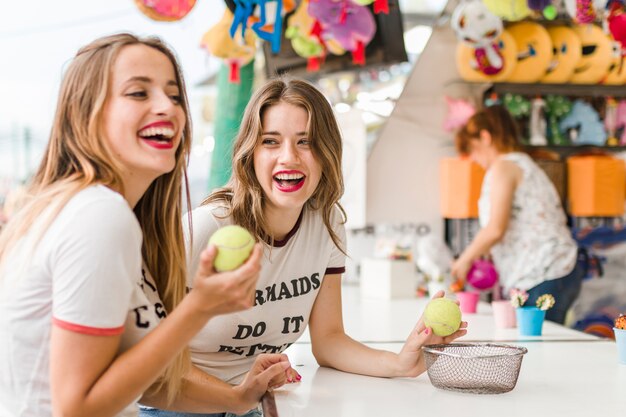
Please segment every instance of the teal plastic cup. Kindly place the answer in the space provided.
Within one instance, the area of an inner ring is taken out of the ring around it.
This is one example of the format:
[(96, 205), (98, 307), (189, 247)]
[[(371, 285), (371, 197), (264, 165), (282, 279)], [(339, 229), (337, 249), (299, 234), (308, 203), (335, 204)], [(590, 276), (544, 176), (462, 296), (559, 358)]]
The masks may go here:
[(516, 318), (520, 336), (541, 336), (543, 323), (545, 319), (545, 311), (541, 310), (537, 307), (521, 307), (516, 309)]

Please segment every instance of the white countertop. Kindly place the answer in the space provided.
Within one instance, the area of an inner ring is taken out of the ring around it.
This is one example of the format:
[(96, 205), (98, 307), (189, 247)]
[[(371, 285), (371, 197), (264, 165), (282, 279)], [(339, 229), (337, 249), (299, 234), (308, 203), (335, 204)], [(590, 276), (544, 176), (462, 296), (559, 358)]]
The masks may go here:
[[(511, 417), (546, 416), (557, 417), (622, 416), (626, 411), (626, 366), (618, 364), (616, 346), (612, 341), (583, 342), (554, 342), (545, 343), (519, 343), (529, 349), (523, 360), (517, 386), (509, 393), (488, 395), (471, 394), (440, 390), (431, 385), (427, 373), (411, 379), (400, 378), (390, 379), (361, 376), (318, 367), (308, 344), (295, 344), (286, 351), (295, 367), (302, 376), (301, 382), (283, 387), (274, 391), (275, 404), (279, 417), (336, 416), (350, 417), (385, 416), (504, 416)], [(396, 351), (400, 351), (401, 343), (391, 344), (372, 344), (373, 347)]]

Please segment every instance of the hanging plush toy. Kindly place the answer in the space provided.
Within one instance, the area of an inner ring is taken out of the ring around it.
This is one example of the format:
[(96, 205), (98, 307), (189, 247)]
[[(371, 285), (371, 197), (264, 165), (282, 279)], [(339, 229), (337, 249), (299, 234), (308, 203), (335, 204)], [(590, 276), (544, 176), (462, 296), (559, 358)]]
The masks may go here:
[(258, 21), (252, 24), (252, 28), (259, 38), (270, 42), (272, 51), (275, 55), (279, 52), (281, 39), (283, 13), (289, 12), (295, 8), (294, 0), (234, 0), (235, 6), (235, 10), (233, 22), (230, 29), (230, 35), (234, 38), (236, 32), (239, 30), (244, 38), (248, 23), (257, 5), (259, 10), (259, 16)]
[(341, 46), (344, 49), (352, 52), (354, 64), (361, 65), (365, 65), (365, 46), (371, 41), (376, 31), (376, 25), (373, 16), (367, 7), (358, 5), (353, 3), (349, 0), (316, 0), (309, 3), (309, 14), (320, 22), (322, 31), (321, 36), (325, 39), (335, 39)]
[(224, 59), (229, 68), (229, 81), (235, 83), (240, 82), (239, 72), (240, 68), (253, 60), (256, 51), (254, 32), (249, 31), (245, 33), (245, 42), (241, 37), (241, 32), (235, 33), (235, 39), (231, 38), (229, 31), (234, 17), (231, 11), (227, 7), (220, 21), (209, 30), (203, 37), (201, 42), (201, 46), (206, 49), (214, 56)]
[(325, 47), (320, 38), (311, 34), (315, 21), (308, 13), (308, 0), (302, 0), (301, 4), (291, 16), (287, 19), (287, 28), (285, 32), (285, 37), (291, 40), (291, 44), (294, 50), (298, 55), (308, 59), (307, 70), (312, 71), (317, 71), (325, 55)]
[(560, 125), (561, 130), (567, 132), (572, 143), (578, 145), (587, 144), (599, 146), (603, 146), (606, 142), (607, 137), (604, 125), (598, 114), (590, 104), (580, 100), (576, 100), (571, 111), (566, 117), (561, 120)]
[(178, 21), (187, 15), (195, 5), (196, 0), (135, 0), (135, 3), (142, 13), (152, 19), (158, 21)]
[(443, 129), (448, 132), (454, 131), (463, 126), (476, 111), (475, 106), (467, 100), (463, 99), (456, 99), (446, 96), (444, 96), (448, 109), (445, 121), (444, 119)]
[(531, 100), (530, 129), (530, 135), (529, 144), (535, 146), (544, 146), (548, 144), (546, 136), (547, 131), (547, 127), (545, 115), (545, 111), (546, 103), (541, 97), (537, 97)]
[(496, 15), (507, 21), (518, 21), (523, 19), (530, 15), (531, 11), (528, 7), (527, 0), (483, 0), (483, 2), (488, 9)]
[(605, 110), (604, 125), (606, 129), (608, 137), (607, 140), (607, 146), (616, 146), (620, 143), (616, 136), (617, 118), (617, 109), (618, 105), (616, 100), (611, 97), (607, 97)]
[(546, 107), (546, 112), (548, 123), (548, 138), (551, 145), (561, 146), (570, 144), (568, 140), (562, 133), (559, 127), (559, 121), (572, 110), (572, 102), (563, 96), (549, 95), (545, 97)]
[(486, 75), (495, 75), (504, 69), (504, 61), (499, 49), (497, 41), (503, 30), (502, 20), (492, 13), (479, 1), (475, 0), (462, 3), (454, 10), (451, 21), (451, 25), (456, 34), (457, 38), (474, 48), (474, 56), (477, 68)]

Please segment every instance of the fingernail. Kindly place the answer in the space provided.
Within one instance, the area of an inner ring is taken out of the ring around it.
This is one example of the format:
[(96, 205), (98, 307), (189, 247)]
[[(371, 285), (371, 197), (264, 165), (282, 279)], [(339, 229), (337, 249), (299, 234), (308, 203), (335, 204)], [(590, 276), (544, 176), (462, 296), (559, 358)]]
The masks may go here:
[(302, 378), (301, 375), (297, 375), (296, 378), (299, 382)]
[(287, 380), (288, 383), (291, 383), (292, 381), (291, 377), (290, 379), (289, 377)]
[(431, 332), (430, 328), (426, 328), (425, 330), (425, 334), (428, 335), (430, 335)]

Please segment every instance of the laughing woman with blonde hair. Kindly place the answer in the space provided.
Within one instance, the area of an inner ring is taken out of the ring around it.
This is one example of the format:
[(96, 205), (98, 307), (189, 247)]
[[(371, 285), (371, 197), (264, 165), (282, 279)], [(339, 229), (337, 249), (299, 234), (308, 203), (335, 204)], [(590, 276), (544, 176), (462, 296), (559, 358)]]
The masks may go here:
[[(186, 269), (182, 222), (182, 185), (187, 183), (185, 169), (191, 145), (191, 125), (182, 74), (171, 50), (156, 38), (140, 39), (128, 33), (100, 38), (79, 50), (64, 76), (48, 147), (23, 204), (0, 236), (0, 415), (41, 416), (113, 416), (138, 399), (153, 383), (172, 403), (178, 400), (190, 364), (186, 346), (191, 337), (213, 316), (251, 308), (260, 266), (261, 248), (257, 245), (249, 260), (236, 271), (218, 274), (211, 268), (216, 248), (203, 249), (192, 289), (186, 297)], [(285, 373), (284, 357), (269, 358), (257, 375), (263, 392), (272, 377)]]

